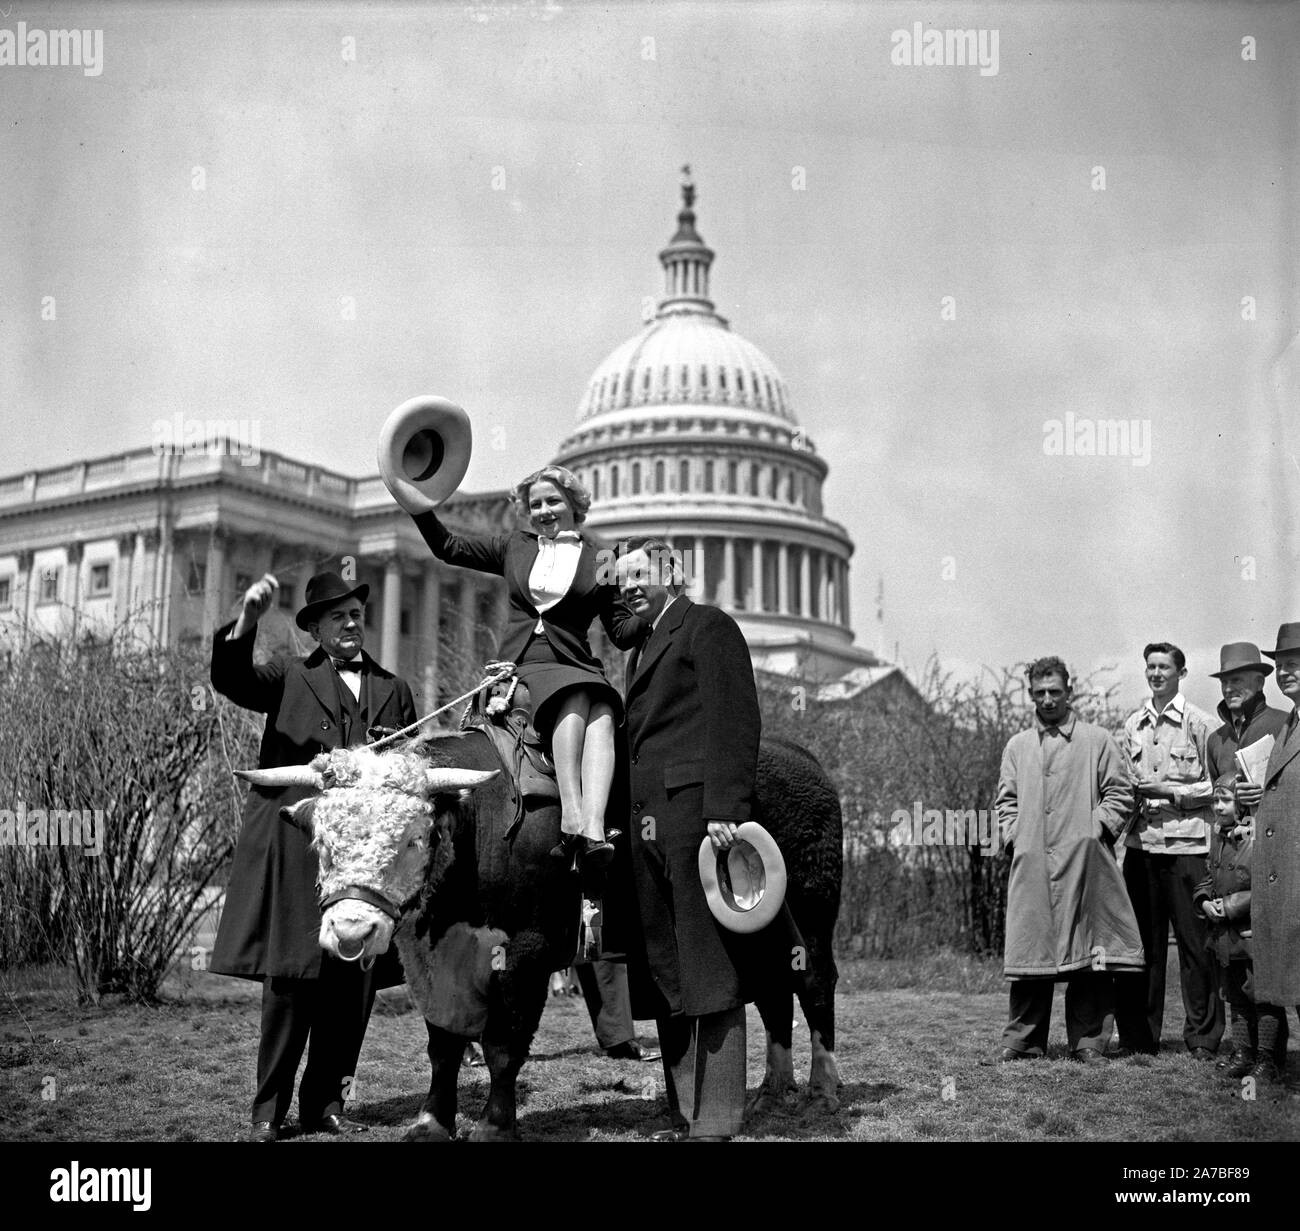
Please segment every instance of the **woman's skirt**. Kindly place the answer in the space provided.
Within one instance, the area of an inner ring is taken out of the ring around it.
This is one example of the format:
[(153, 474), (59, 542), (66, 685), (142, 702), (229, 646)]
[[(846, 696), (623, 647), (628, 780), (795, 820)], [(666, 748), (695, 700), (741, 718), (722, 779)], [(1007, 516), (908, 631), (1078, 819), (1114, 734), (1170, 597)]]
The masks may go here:
[(540, 737), (548, 744), (560, 705), (565, 695), (575, 689), (584, 689), (595, 699), (606, 701), (613, 709), (616, 724), (622, 725), (624, 715), (623, 704), (619, 695), (599, 669), (587, 668), (558, 660), (546, 636), (533, 634), (516, 664), (518, 677), (528, 688), (532, 705), (532, 723)]

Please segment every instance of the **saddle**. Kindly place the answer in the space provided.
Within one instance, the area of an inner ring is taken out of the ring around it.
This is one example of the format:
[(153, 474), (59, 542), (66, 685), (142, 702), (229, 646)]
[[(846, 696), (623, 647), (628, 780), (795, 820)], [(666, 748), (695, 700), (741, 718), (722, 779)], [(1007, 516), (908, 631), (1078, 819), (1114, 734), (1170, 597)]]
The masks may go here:
[(553, 761), (532, 724), (532, 702), (527, 686), (515, 675), (486, 686), (472, 697), (459, 724), (462, 730), (478, 729), (491, 741), (510, 774), (513, 796), (513, 815), (502, 838), (512, 841), (524, 819), (526, 799), (560, 800)]

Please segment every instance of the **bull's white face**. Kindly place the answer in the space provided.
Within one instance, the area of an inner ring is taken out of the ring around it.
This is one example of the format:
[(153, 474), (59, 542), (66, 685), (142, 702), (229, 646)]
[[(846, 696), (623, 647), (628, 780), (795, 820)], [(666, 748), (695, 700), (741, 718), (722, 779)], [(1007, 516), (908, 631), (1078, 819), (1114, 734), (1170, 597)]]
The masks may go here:
[[(323, 898), (360, 889), (381, 898), (396, 913), (418, 896), (440, 833), (435, 818), (436, 800), (448, 806), (458, 795), (495, 777), (497, 772), (430, 768), (429, 758), (407, 747), (377, 752), (370, 748), (338, 749), (319, 755), (310, 765), (241, 772), (243, 777), (264, 786), (311, 783), (322, 792), (286, 810), (296, 823), (310, 828), (319, 863), (318, 885)], [(345, 960), (360, 960), (367, 965), (389, 948), (395, 923), (391, 915), (372, 903), (347, 896), (323, 910), (318, 942), (325, 951)]]
[[(345, 960), (361, 960), (365, 965), (388, 950), (395, 925), (390, 915), (368, 902), (348, 898), (333, 904), (323, 912), (319, 940), (322, 949)], [(375, 885), (367, 885), (396, 907), (409, 901), (417, 895), (423, 883), (430, 855), (437, 838), (431, 816), (425, 814), (411, 819), (397, 837), (395, 850), (389, 862), (381, 869)], [(321, 879), (337, 880), (336, 875)]]

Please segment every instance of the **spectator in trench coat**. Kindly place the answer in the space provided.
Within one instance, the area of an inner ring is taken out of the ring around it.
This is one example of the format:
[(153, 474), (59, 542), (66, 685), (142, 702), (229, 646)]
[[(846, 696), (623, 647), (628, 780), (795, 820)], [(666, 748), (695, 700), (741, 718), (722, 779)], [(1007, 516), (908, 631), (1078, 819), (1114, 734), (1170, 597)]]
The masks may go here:
[[(297, 1068), (305, 1049), (309, 1053), (298, 1094), (301, 1129), (336, 1134), (361, 1131), (361, 1126), (343, 1116), (345, 1088), (355, 1069), (377, 987), (400, 979), (400, 964), (384, 961), (371, 972), (323, 953), (319, 945), (318, 864), (307, 833), (282, 819), (279, 812), (312, 792), (307, 787), (253, 788), (249, 791), (210, 967), (214, 972), (259, 981), (263, 984), (261, 1026), (250, 1141), (276, 1141), (291, 1103)], [(324, 749), (364, 744), (368, 727), (405, 727), (416, 720), (410, 687), (363, 652), (365, 586), (351, 587), (335, 573), (313, 576), (296, 623), (320, 643), (309, 656), (254, 665), (253, 652), (257, 621), (270, 604), (277, 583), (268, 575), (248, 589), (239, 619), (216, 630), (210, 671), (214, 688), (240, 706), (266, 715), (258, 768), (305, 764)]]
[(1054, 982), (1066, 980), (1066, 1028), (1071, 1057), (1083, 1063), (1104, 1063), (1106, 1020), (1113, 1007), (1113, 975), (1135, 979), (1145, 966), (1138, 926), (1113, 852), (1126, 825), (1135, 797), (1121, 751), (1106, 730), (1080, 720), (1072, 710), (1068, 668), (1058, 657), (1035, 660), (1026, 673), (1035, 710), (1034, 726), (1012, 737), (1004, 750), (996, 805), (1004, 843), (1013, 851), (1007, 898), (1005, 974), (1011, 981), (1009, 1019), (999, 1060), (1010, 1061), (1043, 1056), (1046, 1052)]

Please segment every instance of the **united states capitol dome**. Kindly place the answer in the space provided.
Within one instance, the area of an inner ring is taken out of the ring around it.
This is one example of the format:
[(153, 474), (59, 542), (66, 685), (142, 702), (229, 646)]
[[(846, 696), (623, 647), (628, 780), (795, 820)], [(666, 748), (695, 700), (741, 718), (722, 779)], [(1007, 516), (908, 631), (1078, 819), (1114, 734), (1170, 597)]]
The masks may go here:
[(599, 363), (579, 400), (575, 421), (554, 459), (572, 469), (593, 495), (587, 524), (610, 542), (640, 534), (664, 538), (683, 554), (689, 595), (734, 614), (759, 669), (783, 675), (793, 670), (833, 678), (878, 665), (874, 656), (854, 646), (849, 609), (849, 562), (854, 546), (845, 528), (824, 515), (822, 496), (828, 466), (796, 419), (784, 378), (764, 352), (731, 329), (708, 295), (713, 253), (696, 230), (695, 189), (687, 168), (676, 232), (658, 255), (664, 271), (664, 291), (642, 329)]
[(679, 406), (732, 408), (746, 418), (779, 420), (790, 426), (796, 423), (784, 381), (774, 363), (759, 348), (731, 330), (727, 321), (716, 312), (708, 294), (708, 274), (714, 255), (695, 230), (694, 187), (689, 182), (683, 186), (683, 207), (678, 216), (678, 230), (660, 256), (665, 272), (665, 293), (653, 318), (642, 331), (615, 349), (596, 369), (578, 406), (578, 423), (599, 416), (637, 408)]

